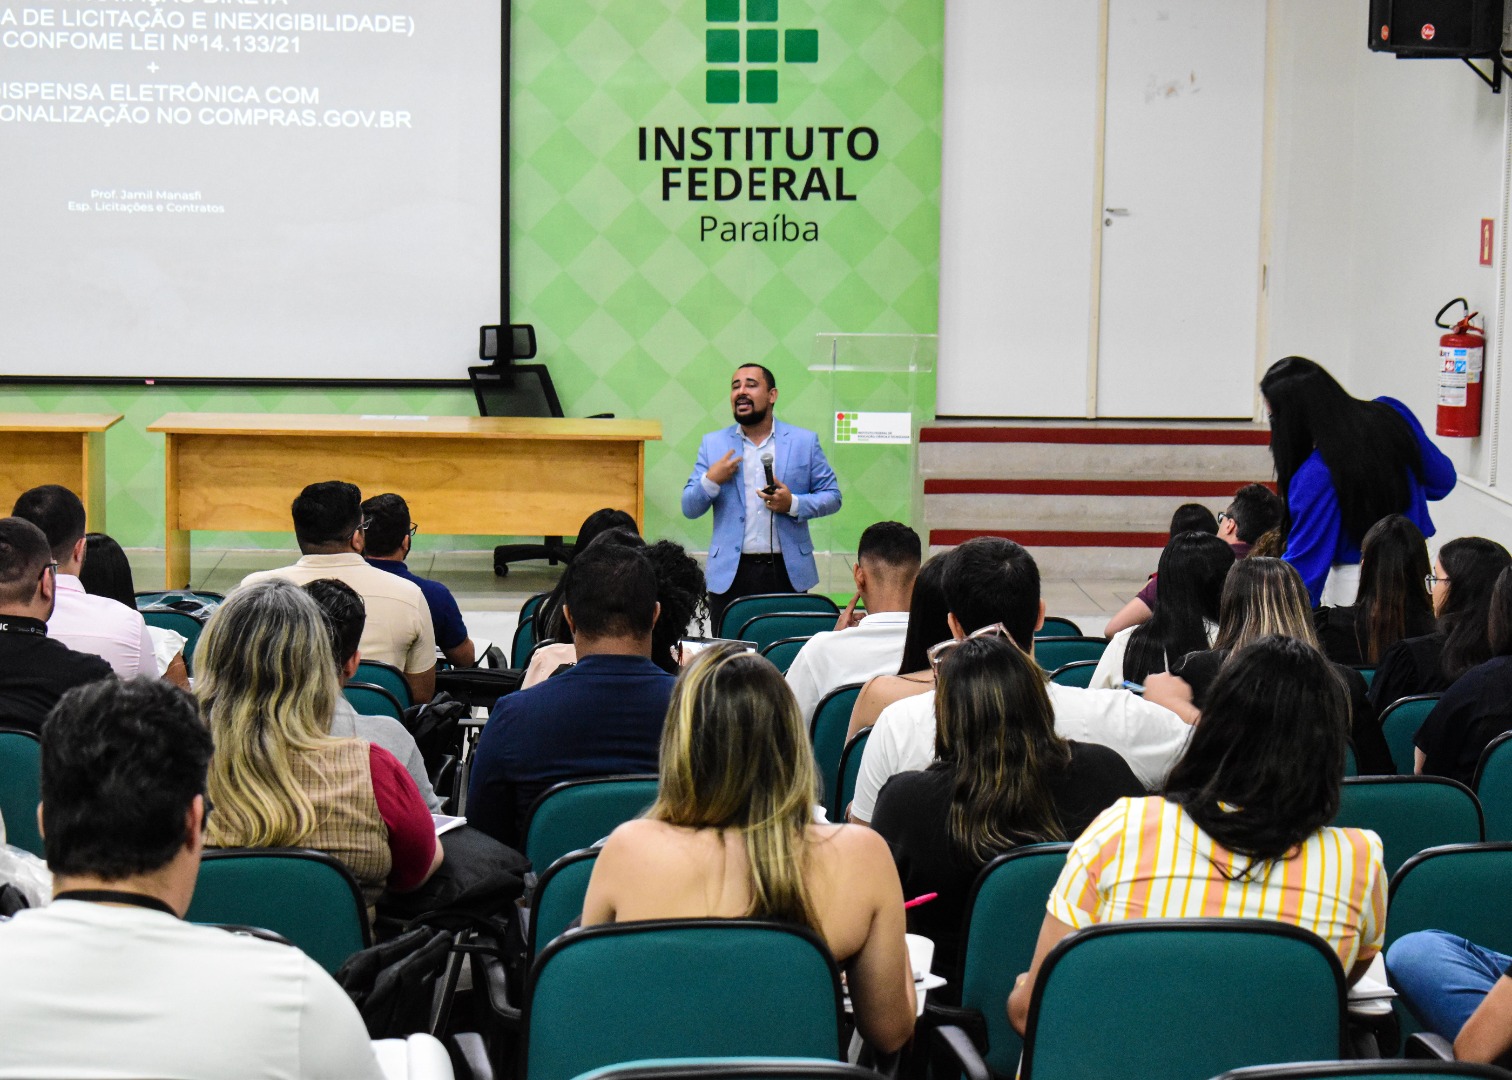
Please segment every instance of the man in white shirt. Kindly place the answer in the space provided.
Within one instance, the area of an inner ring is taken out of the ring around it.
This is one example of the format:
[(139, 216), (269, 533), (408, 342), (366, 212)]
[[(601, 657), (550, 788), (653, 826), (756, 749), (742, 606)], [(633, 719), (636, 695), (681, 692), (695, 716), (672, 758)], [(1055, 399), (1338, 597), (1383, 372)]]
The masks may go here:
[[(819, 702), (836, 688), (886, 674), (897, 674), (908, 624), (908, 615), (914, 582), (921, 564), (921, 540), (915, 531), (899, 522), (887, 521), (871, 525), (861, 534), (853, 576), (857, 591), (833, 631), (816, 633), (800, 650), (785, 675), (806, 721), (810, 721)], [(859, 599), (867, 613), (857, 621), (854, 612)]]
[(157, 678), (158, 670), (154, 646), (142, 614), (111, 598), (87, 594), (78, 576), (85, 556), (86, 512), (76, 494), (59, 485), (45, 485), (25, 491), (18, 499), (12, 513), (38, 526), (46, 536), (56, 565), (56, 605), (47, 623), (48, 635), (77, 651), (92, 653), (106, 659), (119, 677), (125, 679), (141, 675)]
[(364, 657), (397, 666), (404, 674), (415, 702), (429, 702), (435, 693), (435, 637), (429, 607), (420, 588), (412, 582), (369, 565), (363, 557), (366, 524), (361, 511), (361, 495), (357, 486), (337, 480), (307, 485), (291, 505), (295, 534), (303, 557), (291, 567), (248, 574), (240, 584), (244, 586), (276, 576), (301, 585), (326, 577), (344, 581), (362, 597), (366, 610), (366, 621), (360, 645)]
[(53, 710), (43, 734), (41, 814), (48, 863), (54, 874), (54, 902), (0, 925), (0, 995), (0, 1078), (35, 1077), (290, 1078), (382, 1078), (382, 1073), (357, 1008), (326, 972), (296, 948), (184, 922), (197, 877), (209, 805), (204, 796), (212, 743), (190, 696), (162, 681), (138, 679), (126, 684), (110, 680), (70, 691)]
[[(958, 640), (1000, 623), (1017, 647), (1033, 656), (1033, 632), (1043, 624), (1045, 611), (1037, 566), (1029, 552), (1013, 541), (996, 537), (983, 537), (967, 541), (948, 554), (943, 583), (951, 632)], [(1183, 750), (1191, 728), (1177, 714), (1124, 690), (1090, 690), (1050, 684), (1047, 689), (1054, 712), (1056, 733), (1070, 740), (1102, 744), (1118, 752), (1147, 789), (1158, 789)], [(882, 711), (866, 745), (849, 814), (852, 821), (869, 823), (882, 786), (896, 773), (926, 769), (935, 758), (934, 691), (896, 702)]]

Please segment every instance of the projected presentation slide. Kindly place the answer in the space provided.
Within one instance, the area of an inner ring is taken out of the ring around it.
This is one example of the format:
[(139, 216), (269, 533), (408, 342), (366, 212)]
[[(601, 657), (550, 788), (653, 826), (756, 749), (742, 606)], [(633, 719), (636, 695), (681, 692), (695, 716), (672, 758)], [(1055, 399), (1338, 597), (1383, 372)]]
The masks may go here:
[(463, 378), (481, 325), (500, 321), (500, 8), (488, 0), (366, 0), (348, 5), (327, 0), (0, 0), (0, 375), (348, 379)]

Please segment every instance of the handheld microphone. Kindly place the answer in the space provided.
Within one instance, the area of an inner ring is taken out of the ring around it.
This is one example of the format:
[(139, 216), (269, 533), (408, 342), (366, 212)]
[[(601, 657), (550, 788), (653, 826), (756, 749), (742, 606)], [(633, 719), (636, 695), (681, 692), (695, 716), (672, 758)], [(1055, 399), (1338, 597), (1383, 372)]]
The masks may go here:
[(775, 490), (776, 484), (776, 479), (774, 473), (774, 455), (769, 451), (763, 453), (760, 459), (765, 471), (765, 477), (767, 484), (765, 492), (769, 494)]

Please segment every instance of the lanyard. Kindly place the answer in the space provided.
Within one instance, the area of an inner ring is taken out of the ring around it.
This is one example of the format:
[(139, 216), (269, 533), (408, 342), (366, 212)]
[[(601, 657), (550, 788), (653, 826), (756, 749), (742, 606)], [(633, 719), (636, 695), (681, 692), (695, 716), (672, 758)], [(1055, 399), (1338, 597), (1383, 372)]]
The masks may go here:
[(74, 900), (88, 902), (122, 904), (154, 910), (179, 918), (178, 914), (166, 903), (156, 898), (142, 894), (106, 889), (79, 889), (66, 891), (56, 894), (54, 900)]

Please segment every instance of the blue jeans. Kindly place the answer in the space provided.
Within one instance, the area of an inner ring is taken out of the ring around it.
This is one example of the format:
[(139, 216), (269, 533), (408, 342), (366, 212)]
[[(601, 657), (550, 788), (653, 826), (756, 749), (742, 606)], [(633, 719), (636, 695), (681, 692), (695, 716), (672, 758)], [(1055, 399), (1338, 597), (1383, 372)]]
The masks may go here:
[(1512, 958), (1477, 945), (1461, 937), (1435, 930), (1407, 933), (1387, 950), (1386, 963), (1393, 984), (1405, 1004), (1425, 1028), (1452, 1041), (1495, 983), (1504, 975)]

